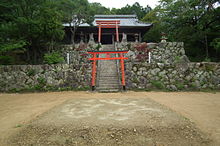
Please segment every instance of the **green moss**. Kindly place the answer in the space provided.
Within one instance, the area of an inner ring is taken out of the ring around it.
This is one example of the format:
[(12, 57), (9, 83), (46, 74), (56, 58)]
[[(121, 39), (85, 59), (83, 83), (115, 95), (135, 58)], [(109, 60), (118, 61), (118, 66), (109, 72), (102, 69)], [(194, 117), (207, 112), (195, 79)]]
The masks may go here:
[(178, 90), (183, 90), (184, 88), (184, 84), (179, 82), (175, 84)]
[(206, 64), (205, 66), (205, 70), (208, 71), (214, 71), (215, 70), (215, 66), (211, 64)]
[(165, 89), (165, 88), (164, 84), (160, 81), (151, 81), (151, 84), (158, 89)]
[(16, 124), (14, 128), (19, 128), (23, 126), (22, 124)]
[(9, 90), (9, 92), (14, 93), (20, 92), (21, 90), (16, 88), (12, 88), (14, 89)]
[(142, 89), (138, 88), (131, 89), (131, 90), (136, 92), (140, 92), (147, 91), (145, 92), (149, 91), (147, 92), (152, 91), (152, 89), (148, 89), (144, 88), (145, 89), (141, 88)]
[(40, 85), (46, 85), (46, 79), (42, 77), (39, 77), (37, 80)]
[(29, 69), (27, 72), (28, 77), (29, 76), (33, 76), (36, 75), (36, 70), (34, 69)]
[(175, 56), (174, 62), (177, 62), (175, 63), (180, 62), (180, 56)]
[(134, 78), (133, 81), (135, 83), (139, 83), (138, 78)]

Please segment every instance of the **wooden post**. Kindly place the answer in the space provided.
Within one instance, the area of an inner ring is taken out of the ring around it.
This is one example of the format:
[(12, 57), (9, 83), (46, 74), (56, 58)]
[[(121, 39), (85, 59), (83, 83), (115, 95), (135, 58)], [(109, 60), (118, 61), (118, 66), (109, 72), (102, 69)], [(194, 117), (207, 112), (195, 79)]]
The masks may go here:
[(139, 35), (139, 42), (142, 42), (142, 37), (140, 32)]
[(96, 53), (94, 53), (93, 56), (94, 59), (92, 63), (92, 91), (96, 90), (95, 89), (95, 85), (96, 75), (96, 62), (95, 57), (96, 59)]
[(101, 24), (99, 22), (99, 27), (98, 38), (98, 42), (101, 43)]
[(121, 62), (121, 66), (122, 80), (122, 86), (124, 91), (125, 89), (125, 78), (124, 65), (124, 59), (121, 58), (123, 58), (123, 54), (121, 53), (120, 52)]
[(118, 22), (116, 20), (116, 41), (119, 42), (119, 37), (118, 26)]
[(112, 34), (112, 44), (114, 44), (114, 34)]

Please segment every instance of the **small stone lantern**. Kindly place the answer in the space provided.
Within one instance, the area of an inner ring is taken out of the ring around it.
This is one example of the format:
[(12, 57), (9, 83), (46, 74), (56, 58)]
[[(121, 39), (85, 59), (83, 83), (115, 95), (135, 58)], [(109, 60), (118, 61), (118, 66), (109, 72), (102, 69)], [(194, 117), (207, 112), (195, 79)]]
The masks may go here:
[(165, 33), (163, 31), (161, 34), (161, 42), (166, 42), (167, 38)]

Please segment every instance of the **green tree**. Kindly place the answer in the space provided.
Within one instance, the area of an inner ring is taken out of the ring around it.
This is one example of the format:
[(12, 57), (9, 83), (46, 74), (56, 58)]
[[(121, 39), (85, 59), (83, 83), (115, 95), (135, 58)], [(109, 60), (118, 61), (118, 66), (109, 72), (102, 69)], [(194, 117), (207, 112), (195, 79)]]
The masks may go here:
[(137, 2), (132, 5), (126, 5), (126, 6), (119, 9), (112, 8), (114, 9), (110, 10), (112, 11), (112, 14), (123, 15), (128, 14), (126, 15), (133, 14), (138, 15), (136, 16), (140, 19), (142, 19), (150, 10), (151, 12), (151, 7), (149, 6), (144, 7), (142, 6)]
[[(144, 18), (145, 21), (150, 20), (151, 17), (151, 22), (156, 21), (156, 26), (149, 32), (159, 32), (159, 30), (166, 32), (170, 41), (185, 41), (185, 46), (186, 52), (192, 60), (198, 61), (210, 57), (214, 59), (217, 59), (216, 53), (210, 43), (216, 38), (220, 35), (219, 30), (220, 22), (219, 15), (220, 11), (220, 7), (214, 7), (219, 2), (216, 0), (161, 0), (160, 5), (156, 7), (153, 11), (153, 15), (147, 14)], [(154, 38), (153, 39), (157, 38), (157, 33), (148, 35), (148, 39)]]
[(91, 3), (89, 4), (90, 10), (89, 15), (93, 16), (98, 14), (101, 15), (106, 15), (111, 14), (111, 13), (110, 9), (107, 8), (103, 6), (99, 3), (98, 3), (94, 2), (96, 3)]
[(1, 12), (0, 17), (1, 21), (0, 30), (1, 30), (0, 35), (0, 51), (1, 55), (6, 55), (12, 51), (22, 50), (26, 53), (25, 57), (27, 62), (36, 64), (39, 60), (46, 49), (53, 48), (55, 41), (62, 39), (63, 35), (64, 35), (62, 23), (62, 16), (59, 12), (55, 6), (55, 1), (47, 0), (2, 0), (0, 3)]
[(90, 15), (90, 8), (89, 4), (87, 0), (60, 0), (59, 2), (58, 0), (57, 6), (62, 12), (63, 18), (63, 22), (69, 25), (70, 30), (72, 35), (71, 36), (71, 40), (72, 44), (74, 44), (75, 34), (79, 25), (86, 22), (90, 24), (91, 24), (92, 20), (93, 20), (93, 16)]

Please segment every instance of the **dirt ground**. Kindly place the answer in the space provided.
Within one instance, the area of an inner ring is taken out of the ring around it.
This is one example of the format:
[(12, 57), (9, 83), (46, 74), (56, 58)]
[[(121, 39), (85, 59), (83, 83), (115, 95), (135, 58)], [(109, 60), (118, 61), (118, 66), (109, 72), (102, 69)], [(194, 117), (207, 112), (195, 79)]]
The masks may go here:
[(201, 130), (209, 134), (214, 140), (218, 142), (218, 145), (220, 145), (220, 94), (219, 92), (215, 93), (195, 92), (178, 92), (174, 93), (154, 92), (150, 92), (150, 94), (146, 93), (144, 93), (146, 96), (161, 104), (162, 104), (168, 107), (193, 121)]
[[(37, 143), (43, 145), (134, 145), (218, 145), (219, 139), (220, 119), (220, 93), (212, 94), (214, 93), (190, 92), (185, 93), (183, 92), (172, 93), (162, 92), (136, 92), (114, 93), (69, 92), (55, 92), (51, 93), (15, 94), (0, 94), (0, 145), (6, 145), (8, 138), (10, 144), (19, 145), (28, 145)], [(208, 138), (203, 132), (207, 133), (214, 143)], [(197, 127), (204, 131), (201, 132)], [(189, 121), (195, 122), (195, 125)]]

